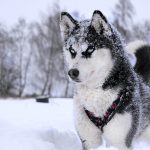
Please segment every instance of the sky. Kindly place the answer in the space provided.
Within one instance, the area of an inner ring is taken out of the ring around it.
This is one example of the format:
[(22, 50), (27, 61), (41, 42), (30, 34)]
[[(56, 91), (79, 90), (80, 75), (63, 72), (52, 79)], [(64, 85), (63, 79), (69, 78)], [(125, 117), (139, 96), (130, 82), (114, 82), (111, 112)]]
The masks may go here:
[[(24, 17), (27, 21), (28, 22), (35, 21), (39, 19), (42, 13), (45, 13), (52, 10), (52, 8), (53, 4), (58, 2), (61, 8), (61, 10), (64, 10), (69, 12), (78, 11), (80, 12), (80, 14), (85, 16), (85, 18), (89, 18), (91, 17), (94, 10), (97, 9), (101, 10), (108, 18), (111, 18), (111, 16), (113, 8), (118, 0), (0, 0), (0, 22), (7, 25), (11, 25), (17, 22), (18, 18)], [(131, 0), (136, 10), (136, 15), (134, 19), (140, 22), (144, 19), (149, 19), (150, 21), (150, 0)]]

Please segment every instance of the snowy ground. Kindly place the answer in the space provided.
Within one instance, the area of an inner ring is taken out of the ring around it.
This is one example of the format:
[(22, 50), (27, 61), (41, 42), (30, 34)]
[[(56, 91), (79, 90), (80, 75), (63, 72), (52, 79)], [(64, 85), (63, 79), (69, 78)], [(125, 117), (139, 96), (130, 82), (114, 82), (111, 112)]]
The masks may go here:
[[(76, 134), (73, 122), (72, 100), (68, 99), (51, 99), (49, 104), (37, 103), (33, 100), (13, 100), (7, 99), (9, 100), (0, 100), (0, 150), (81, 150), (81, 144)], [(134, 145), (134, 150), (150, 150), (150, 145), (143, 142), (139, 142)], [(114, 148), (106, 148), (105, 146), (101, 146), (98, 150), (117, 150)]]

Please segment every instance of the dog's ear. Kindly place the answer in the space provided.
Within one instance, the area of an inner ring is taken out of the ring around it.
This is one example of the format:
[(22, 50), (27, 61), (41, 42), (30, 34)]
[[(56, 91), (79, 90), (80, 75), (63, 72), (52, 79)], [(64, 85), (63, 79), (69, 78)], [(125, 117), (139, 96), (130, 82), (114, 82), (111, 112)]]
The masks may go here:
[(73, 18), (70, 14), (66, 12), (62, 12), (61, 14), (60, 23), (60, 27), (62, 34), (63, 38), (66, 39), (72, 31), (78, 28), (79, 27), (78, 22), (74, 19)]
[(95, 10), (93, 14), (91, 22), (91, 26), (94, 27), (94, 28), (98, 34), (105, 34), (109, 36), (112, 34), (112, 30), (110, 25), (105, 17), (99, 10)]

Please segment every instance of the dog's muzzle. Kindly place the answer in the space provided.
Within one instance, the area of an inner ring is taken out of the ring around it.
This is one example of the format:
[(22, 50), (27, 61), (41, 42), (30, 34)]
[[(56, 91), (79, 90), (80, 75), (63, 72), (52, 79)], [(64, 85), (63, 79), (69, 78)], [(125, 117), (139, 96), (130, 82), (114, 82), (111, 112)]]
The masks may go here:
[(73, 79), (74, 81), (78, 81), (79, 71), (79, 70), (75, 68), (76, 69), (73, 69), (69, 70), (68, 74), (72, 80)]

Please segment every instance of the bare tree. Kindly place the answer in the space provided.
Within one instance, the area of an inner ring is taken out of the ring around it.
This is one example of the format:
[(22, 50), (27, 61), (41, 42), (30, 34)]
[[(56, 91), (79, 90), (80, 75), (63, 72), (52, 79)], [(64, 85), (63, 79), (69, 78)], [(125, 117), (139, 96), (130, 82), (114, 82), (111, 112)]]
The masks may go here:
[(139, 23), (134, 25), (133, 27), (132, 34), (133, 39), (136, 40), (136, 39), (145, 41), (150, 42), (150, 21), (144, 21), (143, 23)]
[(0, 28), (0, 94), (1, 96), (16, 95), (14, 94), (16, 93), (11, 91), (15, 91), (16, 88), (15, 83), (16, 85), (17, 76), (17, 72), (14, 58), (15, 54), (15, 50), (12, 48), (14, 44), (13, 38), (9, 35), (9, 33), (8, 29), (1, 25)]
[(67, 78), (65, 74), (64, 63), (62, 51), (62, 44), (59, 26), (59, 20), (60, 10), (58, 5), (55, 5), (53, 12), (43, 16), (41, 22), (34, 22), (28, 25), (24, 19), (20, 19), (16, 25), (9, 30), (3, 26), (0, 25), (0, 96), (11, 96), (9, 95), (17, 96), (21, 96), (27, 92), (31, 89), (31, 94), (40, 95), (48, 94), (52, 97), (72, 97), (72, 87)]
[(32, 54), (32, 51), (30, 50), (29, 39), (28, 27), (25, 20), (24, 19), (20, 19), (17, 25), (13, 28), (12, 29), (11, 34), (13, 38), (15, 43), (14, 46), (16, 50), (17, 53), (16, 54), (18, 57), (16, 61), (18, 62), (18, 93), (19, 96), (22, 96), (24, 90), (26, 85), (27, 75), (29, 67)]
[(32, 42), (33, 46), (36, 51), (35, 52), (36, 62), (39, 68), (38, 67), (39, 71), (41, 77), (42, 75), (42, 79), (44, 83), (42, 84), (43, 86), (41, 92), (42, 96), (45, 93), (47, 85), (49, 80), (51, 67), (50, 65), (51, 47), (51, 41), (49, 37), (48, 35), (47, 37), (47, 31), (45, 31), (45, 26), (39, 25), (41, 24), (36, 23), (35, 25), (34, 23), (34, 30), (36, 30), (35, 33), (33, 32)]
[[(35, 55), (36, 57), (36, 61), (38, 64), (39, 69), (42, 82), (41, 95), (46, 94), (53, 96), (59, 95), (59, 90), (60, 92), (59, 86), (63, 85), (63, 90), (65, 90), (67, 86), (66, 86), (68, 83), (65, 76), (64, 71), (64, 64), (62, 52), (62, 43), (60, 34), (59, 23), (59, 14), (60, 14), (58, 5), (55, 5), (54, 9), (53, 14), (46, 15), (42, 18), (44, 18), (41, 23), (38, 23), (34, 24), (33, 41), (34, 48), (36, 49)], [(62, 92), (65, 93), (61, 96), (68, 92)]]
[(130, 0), (119, 0), (114, 9), (113, 12), (114, 19), (113, 23), (114, 25), (121, 34), (126, 41), (129, 41), (131, 37), (131, 33), (133, 24), (133, 16), (135, 13), (134, 7), (133, 6)]

